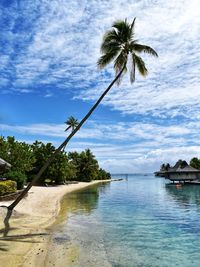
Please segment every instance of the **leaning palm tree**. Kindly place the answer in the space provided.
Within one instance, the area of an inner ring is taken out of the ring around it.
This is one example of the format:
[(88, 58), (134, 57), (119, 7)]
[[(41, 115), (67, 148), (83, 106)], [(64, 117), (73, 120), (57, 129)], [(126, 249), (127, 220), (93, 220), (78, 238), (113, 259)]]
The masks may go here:
[(134, 28), (135, 22), (135, 18), (132, 23), (128, 23), (127, 20), (114, 22), (111, 29), (106, 32), (104, 36), (101, 48), (102, 55), (98, 61), (97, 65), (101, 69), (105, 67), (114, 60), (114, 68), (116, 72), (116, 76), (107, 88), (86, 115), (80, 122), (77, 127), (73, 130), (60, 146), (56, 149), (55, 153), (49, 158), (45, 164), (34, 178), (23, 191), (9, 207), (8, 205), (8, 210), (11, 214), (13, 209), (21, 200), (25, 196), (29, 190), (37, 181), (59, 152), (67, 145), (70, 140), (81, 127), (90, 116), (100, 103), (104, 97), (109, 91), (115, 83), (119, 84), (123, 74), (127, 71), (127, 63), (130, 58), (131, 64), (130, 76), (131, 84), (135, 79), (135, 69), (137, 68), (139, 72), (142, 76), (147, 76), (147, 70), (144, 62), (138, 54), (143, 53), (147, 53), (153, 56), (158, 56), (155, 50), (150, 47), (145, 45), (139, 44), (135, 38)]
[(77, 119), (76, 119), (72, 116), (71, 115), (65, 123), (65, 124), (69, 126), (64, 130), (67, 131), (71, 128), (73, 132), (74, 130), (78, 125), (79, 123)]

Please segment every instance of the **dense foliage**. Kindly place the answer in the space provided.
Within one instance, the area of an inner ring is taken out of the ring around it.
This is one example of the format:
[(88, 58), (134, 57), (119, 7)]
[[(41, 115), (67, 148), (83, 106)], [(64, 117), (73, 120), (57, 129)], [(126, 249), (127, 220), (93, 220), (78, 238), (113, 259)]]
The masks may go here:
[(69, 157), (76, 168), (76, 176), (78, 180), (85, 181), (89, 181), (97, 179), (98, 175), (99, 168), (98, 163), (91, 151), (88, 149), (80, 153), (74, 152), (73, 152), (69, 154)]
[(30, 145), (23, 142), (16, 141), (14, 137), (7, 137), (7, 139), (3, 138), (5, 137), (0, 137), (0, 157), (7, 161), (8, 162), (12, 165), (12, 169), (16, 171), (21, 171), (19, 172), (25, 173), (31, 170), (35, 159)]
[(197, 158), (197, 157), (193, 157), (195, 158), (192, 158), (190, 162), (190, 166), (194, 167), (195, 168), (200, 170), (200, 159)]
[[(0, 157), (10, 163), (12, 167), (9, 171), (3, 173), (3, 177), (17, 182), (17, 188), (21, 189), (27, 181), (30, 182), (46, 161), (55, 151), (57, 149), (50, 143), (44, 143), (36, 141), (32, 144), (27, 144), (23, 142), (16, 141), (14, 137), (6, 137), (8, 138), (0, 137)], [(100, 180), (106, 179), (110, 179), (110, 174), (100, 168), (98, 162), (92, 152), (88, 149), (79, 153), (77, 152), (71, 152), (67, 154), (66, 152), (60, 151), (54, 160), (44, 173), (40, 179), (39, 184), (44, 184), (48, 183), (55, 184), (62, 184), (70, 180), (79, 181), (89, 181), (97, 179)]]
[[(44, 173), (40, 179), (40, 183), (45, 181), (46, 179), (50, 180), (51, 183), (60, 184), (64, 183), (67, 180), (72, 180), (76, 175), (75, 168), (71, 162), (69, 162), (68, 155), (64, 152), (63, 151), (58, 154), (54, 160)], [(29, 181), (34, 176), (45, 163), (48, 158), (55, 152), (56, 148), (50, 143), (45, 144), (41, 142), (35, 141), (32, 146), (31, 144), (33, 154), (34, 154), (35, 159), (35, 163), (33, 164), (33, 168), (29, 176)]]
[(17, 186), (17, 189), (22, 189), (27, 180), (27, 177), (25, 173), (18, 170), (10, 170), (9, 172), (5, 173), (4, 177), (5, 176), (8, 179), (16, 182)]
[(170, 169), (171, 167), (169, 163), (164, 164), (166, 163), (163, 163), (160, 168), (160, 171), (168, 171), (169, 167)]

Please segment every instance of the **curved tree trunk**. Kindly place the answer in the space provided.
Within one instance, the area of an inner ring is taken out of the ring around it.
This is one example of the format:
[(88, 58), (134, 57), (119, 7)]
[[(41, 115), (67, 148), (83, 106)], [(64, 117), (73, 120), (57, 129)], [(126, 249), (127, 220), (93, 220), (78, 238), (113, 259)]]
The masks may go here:
[[(67, 144), (64, 146), (63, 145), (62, 151), (64, 152), (65, 149)], [(71, 126), (70, 126), (64, 131), (66, 131), (71, 128)], [(70, 132), (73, 132), (75, 128), (73, 127), (72, 127), (72, 131)]]
[(122, 69), (108, 87), (100, 97), (94, 105), (89, 111), (86, 115), (81, 121), (78, 125), (69, 135), (61, 145), (56, 149), (54, 153), (46, 162), (34, 178), (22, 192), (10, 206), (8, 206), (8, 210), (10, 210), (12, 211), (15, 207), (24, 197), (28, 192), (33, 185), (38, 181), (41, 176), (51, 163), (59, 152), (67, 145), (70, 140), (81, 127), (90, 116), (97, 107), (102, 100), (112, 87), (117, 80), (119, 79), (123, 72), (125, 68), (125, 64)]

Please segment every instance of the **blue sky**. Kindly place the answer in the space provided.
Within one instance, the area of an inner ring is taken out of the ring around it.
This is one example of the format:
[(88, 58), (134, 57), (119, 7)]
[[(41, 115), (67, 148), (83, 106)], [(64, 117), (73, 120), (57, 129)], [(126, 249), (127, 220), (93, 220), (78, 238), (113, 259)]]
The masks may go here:
[(127, 19), (131, 20), (136, 16), (136, 38), (142, 43), (152, 46), (159, 54), (159, 59), (144, 56), (150, 74), (144, 79), (137, 74), (136, 82), (130, 86), (129, 79), (126, 75), (120, 86), (115, 86), (89, 120), (69, 144), (67, 151), (80, 150), (89, 148), (94, 152), (102, 167), (112, 172), (150, 172), (155, 170), (164, 162), (175, 163), (180, 157), (188, 160), (195, 156), (200, 157), (200, 91), (199, 87), (200, 77), (200, 13), (198, 0), (167, 0), (144, 0), (138, 1), (100, 0), (0, 0), (0, 7), (0, 126), (0, 133), (5, 136), (14, 135), (16, 139), (31, 142), (37, 139), (46, 142), (51, 142), (57, 146), (66, 137), (64, 121), (72, 115), (80, 121), (114, 76), (112, 65), (108, 66), (106, 70), (100, 72), (95, 65), (100, 55), (99, 49), (103, 34), (112, 24), (117, 19)]

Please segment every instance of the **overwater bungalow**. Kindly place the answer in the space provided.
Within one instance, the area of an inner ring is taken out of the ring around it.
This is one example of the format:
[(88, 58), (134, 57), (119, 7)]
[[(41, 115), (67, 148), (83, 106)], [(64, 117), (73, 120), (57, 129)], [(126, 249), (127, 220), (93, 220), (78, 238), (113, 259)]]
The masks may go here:
[(165, 173), (165, 178), (170, 180), (173, 182), (186, 182), (199, 181), (200, 183), (200, 170), (197, 169), (192, 167), (185, 161), (178, 161), (175, 165), (174, 167), (168, 169)]

